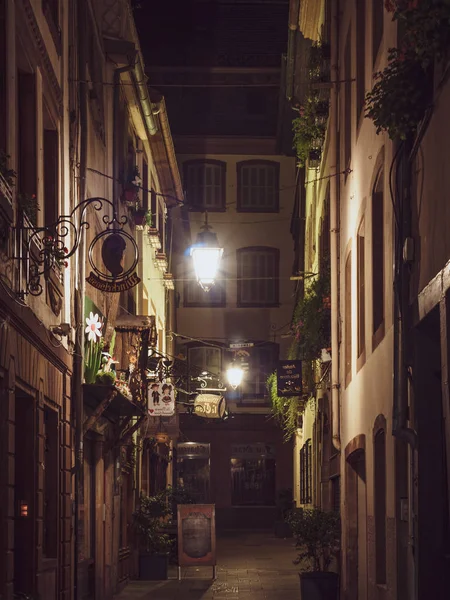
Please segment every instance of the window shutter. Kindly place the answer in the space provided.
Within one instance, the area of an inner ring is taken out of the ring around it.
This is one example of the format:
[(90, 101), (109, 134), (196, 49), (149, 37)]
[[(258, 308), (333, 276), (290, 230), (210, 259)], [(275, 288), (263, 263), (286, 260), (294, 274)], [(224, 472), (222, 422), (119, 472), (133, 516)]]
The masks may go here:
[(239, 279), (238, 292), (238, 302), (242, 305), (275, 305), (278, 301), (278, 250), (267, 248), (263, 249), (251, 249), (238, 251), (238, 275)]
[(242, 164), (238, 166), (238, 210), (247, 211), (260, 211), (272, 212), (278, 210), (278, 175), (279, 163), (256, 163), (252, 162), (247, 164)]
[(221, 163), (194, 162), (185, 164), (185, 175), (187, 186), (187, 194), (189, 203), (195, 208), (199, 209), (218, 210), (222, 210), (224, 206), (225, 191), (224, 190), (224, 180), (225, 166)]

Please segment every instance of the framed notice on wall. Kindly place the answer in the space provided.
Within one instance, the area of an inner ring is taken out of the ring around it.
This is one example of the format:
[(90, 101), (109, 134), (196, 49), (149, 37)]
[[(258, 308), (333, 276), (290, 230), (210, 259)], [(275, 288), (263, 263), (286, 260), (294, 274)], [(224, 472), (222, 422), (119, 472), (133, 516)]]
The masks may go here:
[(180, 568), (188, 566), (213, 566), (215, 576), (216, 556), (215, 511), (215, 505), (211, 504), (192, 504), (190, 505), (178, 505), (178, 545), (179, 579), (180, 577)]

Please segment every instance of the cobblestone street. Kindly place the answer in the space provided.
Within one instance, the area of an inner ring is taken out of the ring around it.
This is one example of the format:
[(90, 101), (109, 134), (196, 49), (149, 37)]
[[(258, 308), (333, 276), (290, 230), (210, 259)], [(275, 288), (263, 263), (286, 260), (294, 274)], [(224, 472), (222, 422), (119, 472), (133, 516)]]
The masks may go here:
[(212, 581), (212, 568), (194, 568), (183, 569), (181, 583), (177, 579), (176, 568), (171, 567), (168, 581), (160, 582), (148, 582), (132, 581), (114, 600), (291, 600), (300, 598), (298, 570), (292, 563), (295, 553), (292, 539), (286, 540), (276, 538), (270, 533), (248, 533), (228, 532), (217, 538), (217, 579)]

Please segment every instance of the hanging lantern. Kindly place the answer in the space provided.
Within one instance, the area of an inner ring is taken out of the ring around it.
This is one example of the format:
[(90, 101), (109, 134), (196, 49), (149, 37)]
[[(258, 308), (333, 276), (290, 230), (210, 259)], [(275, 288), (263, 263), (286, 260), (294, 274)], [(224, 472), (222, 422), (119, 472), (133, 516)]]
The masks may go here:
[(191, 247), (190, 252), (193, 260), (197, 281), (204, 291), (209, 291), (214, 284), (219, 265), (223, 252), (223, 248), (220, 248), (216, 234), (209, 230), (212, 228), (208, 225), (207, 214), (205, 216), (205, 222), (197, 236), (196, 243)]
[(244, 372), (242, 368), (235, 362), (233, 361), (227, 370), (227, 378), (230, 385), (235, 390), (241, 383), (243, 378)]

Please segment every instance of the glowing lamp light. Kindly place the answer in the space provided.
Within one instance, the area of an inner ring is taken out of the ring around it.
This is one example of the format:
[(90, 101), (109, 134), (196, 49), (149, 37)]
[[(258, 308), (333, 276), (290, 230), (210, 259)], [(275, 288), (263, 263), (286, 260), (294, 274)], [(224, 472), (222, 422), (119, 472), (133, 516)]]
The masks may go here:
[(190, 249), (190, 254), (192, 257), (197, 280), (202, 289), (208, 292), (214, 284), (220, 262), (223, 252), (223, 248), (220, 248), (216, 234), (210, 231), (211, 227), (207, 223), (207, 214), (205, 218), (205, 223), (202, 227), (202, 231), (198, 234), (196, 242)]
[(233, 362), (227, 370), (227, 378), (230, 385), (235, 390), (241, 383), (243, 378), (244, 372), (242, 368), (237, 365)]

